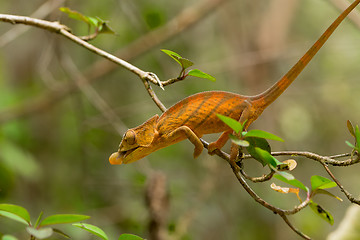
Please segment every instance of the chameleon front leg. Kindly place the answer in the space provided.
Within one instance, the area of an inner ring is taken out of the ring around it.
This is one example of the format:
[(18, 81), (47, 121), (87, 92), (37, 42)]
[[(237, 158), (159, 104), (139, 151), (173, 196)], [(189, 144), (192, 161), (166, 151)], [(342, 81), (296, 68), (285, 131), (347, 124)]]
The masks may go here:
[(170, 141), (174, 138), (177, 138), (183, 134), (186, 136), (195, 147), (193, 155), (196, 159), (201, 153), (203, 149), (203, 145), (199, 138), (189, 127), (185, 126), (182, 126), (169, 133), (168, 137)]

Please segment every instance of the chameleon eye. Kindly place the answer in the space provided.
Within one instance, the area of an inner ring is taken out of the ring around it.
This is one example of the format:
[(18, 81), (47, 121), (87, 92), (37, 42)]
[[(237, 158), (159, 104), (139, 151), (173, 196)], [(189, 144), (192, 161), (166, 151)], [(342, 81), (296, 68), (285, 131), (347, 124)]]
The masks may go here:
[(136, 143), (136, 135), (132, 130), (128, 130), (125, 134), (124, 136), (124, 140), (125, 140), (127, 144), (132, 145)]

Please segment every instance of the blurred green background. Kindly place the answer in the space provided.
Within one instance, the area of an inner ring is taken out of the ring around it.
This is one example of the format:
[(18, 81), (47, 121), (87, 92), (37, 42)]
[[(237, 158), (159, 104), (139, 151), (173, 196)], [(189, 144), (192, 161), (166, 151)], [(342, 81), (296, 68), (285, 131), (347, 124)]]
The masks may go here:
[[(22, 35), (18, 26), (0, 22), (0, 202), (21, 205), (29, 210), (34, 221), (41, 210), (47, 215), (59, 213), (77, 213), (93, 216), (88, 222), (102, 227), (113, 240), (122, 233), (134, 233), (144, 238), (148, 237), (149, 210), (145, 202), (145, 194), (149, 179), (157, 172), (165, 177), (169, 208), (164, 222), (169, 239), (296, 239), (297, 237), (280, 218), (255, 202), (240, 186), (225, 161), (217, 157), (211, 157), (204, 151), (199, 159), (192, 159), (193, 145), (185, 141), (156, 152), (141, 161), (128, 165), (110, 166), (108, 156), (116, 150), (125, 130), (137, 126), (152, 116), (160, 113), (137, 76), (119, 67), (105, 75), (101, 73), (105, 68), (95, 69), (96, 64), (102, 58), (60, 36), (37, 28), (27, 27)], [(153, 85), (154, 90), (167, 107), (191, 94), (208, 90), (222, 90), (251, 95), (261, 92), (280, 78), (303, 54), (337, 16), (342, 12), (329, 1), (291, 0), (228, 0), (200, 19), (197, 24), (152, 47), (135, 57), (129, 52), (126, 59), (142, 70), (154, 72), (163, 80), (177, 76), (180, 69), (177, 64), (159, 49), (170, 49), (195, 62), (195, 67), (216, 77), (216, 82), (191, 77), (167, 87), (165, 91)], [(322, 155), (331, 155), (350, 151), (343, 141), (352, 139), (346, 129), (346, 120), (350, 119), (353, 123), (360, 123), (360, 67), (360, 30), (354, 23), (346, 20), (306, 69), (286, 92), (264, 112), (251, 127), (271, 132), (285, 139), (285, 143), (272, 142), (272, 150), (298, 150), (315, 152)], [(208, 7), (213, 1), (123, 0), (83, 1), (64, 1), (58, 6), (66, 6), (90, 16), (96, 16), (109, 21), (116, 35), (101, 35), (90, 43), (110, 53), (126, 52), (131, 44), (146, 34), (165, 25), (186, 8), (195, 10), (197, 5), (204, 1)], [(297, 228), (316, 239), (323, 239), (337, 227), (349, 205), (348, 201), (341, 202), (325, 196), (320, 196), (315, 199), (335, 217), (335, 226), (330, 226), (308, 208), (289, 218)], [(29, 16), (46, 3), (61, 3), (62, 1), (15, 0), (0, 2), (0, 12)], [(298, 203), (295, 195), (282, 195), (271, 190), (269, 182), (262, 184), (250, 184), (259, 195), (271, 203), (283, 208), (290, 208)], [(68, 18), (55, 7), (45, 5), (42, 18), (53, 21), (58, 20), (70, 27), (75, 35), (87, 35), (87, 25)], [(89, 69), (101, 76), (93, 79), (90, 88), (85, 84), (68, 94), (61, 95), (61, 88), (75, 81), (66, 66), (66, 62), (88, 76)], [(293, 175), (309, 186), (311, 174), (328, 176), (318, 163), (297, 157), (298, 166)], [(358, 195), (359, 165), (345, 168), (331, 168), (350, 192)], [(17, 223), (0, 217), (0, 232), (23, 236), (25, 230)], [(246, 169), (252, 176), (259, 176), (267, 171), (258, 163), (249, 160)], [(76, 239), (93, 239), (90, 235), (70, 226), (61, 228)], [(345, 199), (336, 188), (331, 192)], [(217, 135), (204, 137), (210, 141), (216, 139)], [(184, 21), (172, 28), (181, 28)], [(20, 112), (29, 114), (11, 117)], [(40, 102), (41, 111), (34, 110)], [(6, 41), (13, 33), (14, 39)]]

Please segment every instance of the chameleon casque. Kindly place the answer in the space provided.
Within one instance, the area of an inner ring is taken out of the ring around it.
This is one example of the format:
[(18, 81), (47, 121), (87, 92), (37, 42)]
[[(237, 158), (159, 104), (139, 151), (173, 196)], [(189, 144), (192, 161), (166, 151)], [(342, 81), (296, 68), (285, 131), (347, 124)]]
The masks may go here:
[[(216, 133), (223, 132), (217, 141), (210, 143), (208, 150), (210, 154), (216, 149), (221, 149), (229, 139), (229, 135), (232, 131), (229, 127), (218, 118), (216, 114), (221, 114), (232, 118), (242, 123), (246, 122), (244, 128), (245, 129), (260, 116), (264, 109), (279, 97), (296, 78), (311, 60), (338, 26), (355, 7), (359, 4), (360, 0), (356, 0), (339, 16), (304, 55), (281, 79), (268, 89), (262, 93), (254, 96), (245, 96), (229, 92), (219, 91), (211, 91), (198, 93), (190, 96), (180, 101), (171, 107), (160, 116), (156, 115), (151, 118), (141, 125), (126, 131), (120, 144), (118, 151), (112, 154), (109, 159), (111, 164), (126, 164), (139, 160), (153, 152), (183, 140), (188, 139), (195, 145), (194, 158), (198, 157), (201, 153), (203, 149), (203, 145), (200, 139), (204, 134)], [(232, 152), (231, 156), (235, 156)]]

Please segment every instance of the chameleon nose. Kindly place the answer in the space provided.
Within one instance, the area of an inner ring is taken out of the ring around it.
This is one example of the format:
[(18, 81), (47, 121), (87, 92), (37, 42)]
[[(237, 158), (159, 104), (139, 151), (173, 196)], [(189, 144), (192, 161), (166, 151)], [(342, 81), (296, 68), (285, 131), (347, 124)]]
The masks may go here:
[(109, 158), (109, 162), (113, 165), (118, 164), (122, 164), (122, 159), (120, 154), (118, 153), (120, 152), (114, 152)]

